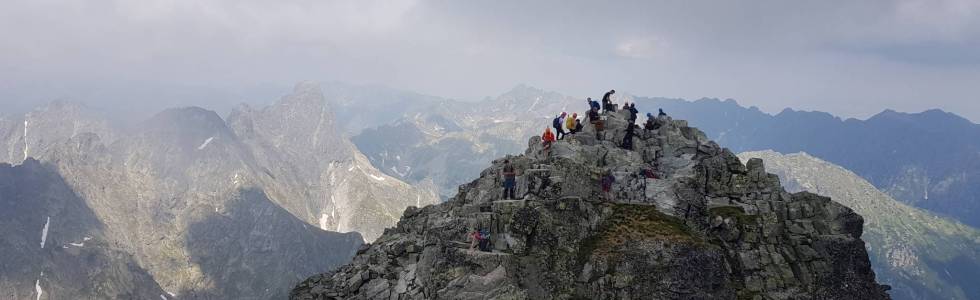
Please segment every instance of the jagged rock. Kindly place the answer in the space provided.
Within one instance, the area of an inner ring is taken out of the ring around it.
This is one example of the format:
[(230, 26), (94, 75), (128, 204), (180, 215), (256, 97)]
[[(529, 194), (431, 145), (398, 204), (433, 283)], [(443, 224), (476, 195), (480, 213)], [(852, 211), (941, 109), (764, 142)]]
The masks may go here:
[[(632, 151), (616, 147), (628, 123), (623, 112), (604, 114), (606, 129), (597, 134), (591, 127), (553, 145), (550, 152), (544, 152), (538, 138), (530, 139), (524, 155), (506, 158), (520, 171), (517, 179), (519, 200), (501, 200), (503, 159), (497, 160), (474, 181), (460, 186), (458, 195), (446, 203), (408, 210), (399, 222), (350, 263), (329, 274), (313, 276), (291, 292), (292, 299), (370, 299), (385, 296), (396, 299), (888, 299), (887, 287), (877, 284), (861, 239), (863, 218), (826, 197), (808, 193), (787, 194), (776, 176), (766, 173), (762, 160), (751, 160), (744, 166), (733, 153), (706, 139), (703, 133), (682, 121), (659, 117), (660, 128), (652, 131), (639, 130)], [(469, 250), (468, 233), (477, 228), (491, 231), (492, 252)], [(365, 268), (384, 272), (379, 278), (352, 290), (347, 282), (358, 279)], [(617, 178), (607, 198), (600, 186), (600, 178), (609, 172)], [(419, 245), (419, 254), (403, 251), (407, 245)]]

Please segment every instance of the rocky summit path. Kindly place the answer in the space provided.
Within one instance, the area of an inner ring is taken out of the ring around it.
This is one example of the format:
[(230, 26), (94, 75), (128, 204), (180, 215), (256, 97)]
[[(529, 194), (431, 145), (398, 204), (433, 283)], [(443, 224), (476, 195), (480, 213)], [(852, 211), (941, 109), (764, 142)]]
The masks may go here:
[[(418, 208), (409, 207), (395, 228), (390, 228), (373, 244), (363, 246), (351, 263), (329, 273), (314, 276), (297, 285), (291, 293), (291, 299), (889, 299), (886, 286), (877, 284), (862, 239), (863, 218), (848, 208), (814, 193), (787, 193), (775, 175), (766, 173), (762, 159), (753, 159), (744, 164), (732, 153), (706, 138), (704, 133), (683, 121), (661, 116), (659, 130), (636, 130), (632, 151), (618, 147), (626, 132), (628, 112), (603, 113), (605, 131), (596, 133), (590, 124), (582, 131), (556, 143), (548, 154), (542, 151), (539, 137), (532, 137), (524, 154), (495, 160), (477, 179), (460, 187), (458, 195), (445, 203)], [(509, 159), (519, 172), (517, 193), (521, 200), (502, 200), (502, 171), (504, 159)], [(467, 235), (475, 229), (491, 231), (492, 252), (470, 251)], [(599, 178), (608, 172), (616, 177), (610, 196), (602, 192)]]

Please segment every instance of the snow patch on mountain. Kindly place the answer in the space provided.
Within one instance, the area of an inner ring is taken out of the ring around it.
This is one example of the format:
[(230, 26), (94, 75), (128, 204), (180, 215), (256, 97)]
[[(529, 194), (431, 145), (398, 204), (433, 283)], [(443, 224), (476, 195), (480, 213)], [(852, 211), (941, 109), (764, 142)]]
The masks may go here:
[(48, 216), (46, 220), (46, 222), (42, 230), (41, 240), (40, 244), (42, 250), (45, 246), (47, 237), (49, 229), (50, 221), (50, 216)]
[(202, 150), (210, 144), (214, 138), (213, 136), (207, 139), (196, 149), (201, 150)]
[(324, 230), (327, 230), (327, 224), (328, 218), (327, 214), (323, 213), (321, 213), (321, 216), (319, 220), (319, 227)]
[(25, 118), (24, 122), (23, 139), (24, 144), (23, 151), (23, 159), (26, 160), (28, 156), (28, 138), (27, 140), (28, 134), (28, 129), (29, 119)]
[[(36, 280), (35, 286), (36, 296), (36, 300), (40, 300), (40, 299), (43, 294), (43, 290), (40, 285), (40, 278)], [(41, 276), (43, 276), (43, 272), (42, 271)]]

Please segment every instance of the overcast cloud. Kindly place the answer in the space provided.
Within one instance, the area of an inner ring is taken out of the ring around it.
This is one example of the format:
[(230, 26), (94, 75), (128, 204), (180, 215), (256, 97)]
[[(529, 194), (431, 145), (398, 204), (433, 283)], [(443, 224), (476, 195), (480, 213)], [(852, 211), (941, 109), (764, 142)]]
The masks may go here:
[(475, 99), (497, 95), (520, 83), (577, 96), (596, 96), (610, 88), (645, 96), (730, 98), (773, 112), (789, 107), (863, 118), (887, 108), (910, 112), (939, 107), (978, 122), (980, 111), (980, 0), (834, 1), (638, 1), (634, 2), (576, 1), (400, 1), (257, 1), (245, 0), (171, 1), (159, 0), (105, 1), (7, 0), (0, 3), (0, 103), (15, 109), (59, 98), (106, 105), (133, 104), (164, 99), (175, 103), (218, 106), (225, 102), (272, 100), (298, 81), (311, 80), (383, 85), (445, 97)]

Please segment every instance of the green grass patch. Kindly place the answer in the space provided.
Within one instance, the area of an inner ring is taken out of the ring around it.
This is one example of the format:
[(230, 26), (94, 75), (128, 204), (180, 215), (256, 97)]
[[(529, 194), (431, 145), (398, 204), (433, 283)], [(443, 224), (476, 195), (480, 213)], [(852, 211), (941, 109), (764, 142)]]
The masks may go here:
[(646, 239), (656, 239), (682, 243), (703, 243), (702, 239), (693, 234), (681, 219), (661, 213), (652, 205), (618, 204), (603, 204), (613, 210), (612, 214), (600, 223), (599, 233), (583, 241), (579, 250), (579, 260), (582, 264), (593, 254), (608, 255), (624, 244)]

